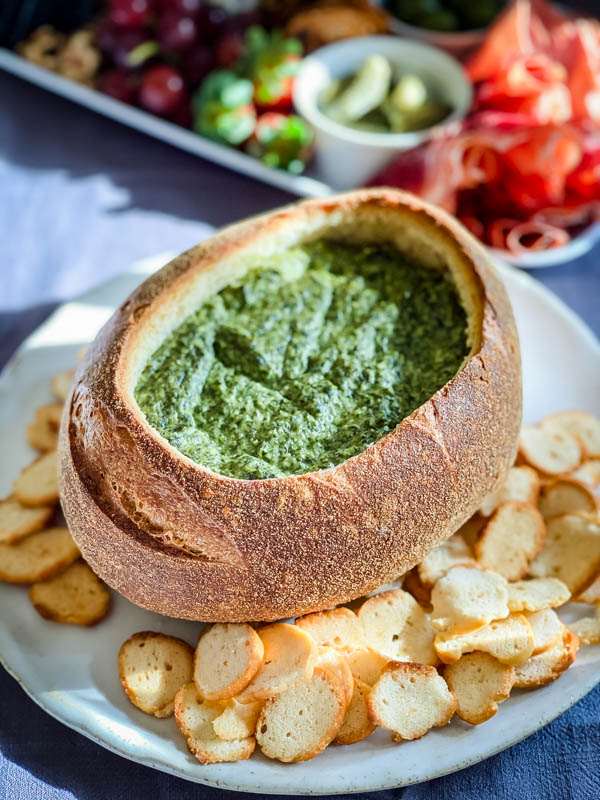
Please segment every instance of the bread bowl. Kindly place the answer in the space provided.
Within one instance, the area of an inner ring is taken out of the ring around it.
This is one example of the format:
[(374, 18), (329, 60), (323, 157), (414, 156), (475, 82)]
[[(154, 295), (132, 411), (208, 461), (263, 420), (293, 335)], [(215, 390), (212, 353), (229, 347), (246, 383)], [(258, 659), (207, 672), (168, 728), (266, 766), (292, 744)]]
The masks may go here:
[[(273, 620), (318, 610), (356, 598), (409, 569), (466, 521), (504, 477), (515, 456), (521, 419), (520, 355), (514, 319), (506, 293), (483, 248), (449, 215), (406, 193), (385, 189), (370, 189), (304, 202), (231, 226), (177, 258), (143, 283), (118, 309), (93, 342), (79, 368), (62, 419), (60, 435), (60, 493), (65, 516), (85, 559), (102, 579), (138, 605), (168, 616), (207, 621)], [(466, 354), (453, 377), (376, 441), (342, 462), (323, 469), (252, 479), (217, 473), (185, 455), (149, 423), (136, 398), (139, 382), (154, 353), (202, 303), (277, 253), (315, 239), (386, 243), (423, 267), (447, 271), (457, 291), (466, 318)]]

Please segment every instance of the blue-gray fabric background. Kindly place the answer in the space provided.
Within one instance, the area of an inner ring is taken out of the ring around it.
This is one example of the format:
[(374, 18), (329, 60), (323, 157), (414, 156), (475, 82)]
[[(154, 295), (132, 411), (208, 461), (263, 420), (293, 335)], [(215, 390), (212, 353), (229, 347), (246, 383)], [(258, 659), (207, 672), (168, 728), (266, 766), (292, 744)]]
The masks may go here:
[[(221, 225), (290, 201), (284, 193), (224, 170), (132, 131), (6, 75), (0, 73), (0, 367), (22, 339), (47, 316), (57, 301), (69, 298), (127, 268), (131, 261), (166, 250), (182, 251), (206, 235), (207, 225)], [(174, 800), (227, 798), (231, 794), (186, 782), (117, 757), (51, 719), (29, 700), (13, 679), (0, 669), (0, 800), (136, 800), (140, 798)], [(522, 743), (474, 767), (436, 781), (372, 795), (378, 799), (429, 800), (506, 799), (525, 800), (600, 800), (600, 691), (599, 687), (557, 720)], [(575, 263), (534, 273), (600, 334), (600, 249)]]

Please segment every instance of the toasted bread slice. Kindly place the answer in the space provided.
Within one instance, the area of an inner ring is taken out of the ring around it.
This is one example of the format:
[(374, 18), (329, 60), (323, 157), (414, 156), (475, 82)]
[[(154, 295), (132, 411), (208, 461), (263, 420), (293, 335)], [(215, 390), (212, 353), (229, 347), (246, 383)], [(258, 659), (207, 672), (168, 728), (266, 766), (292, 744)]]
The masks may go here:
[(466, 633), (483, 627), (493, 620), (497, 620), (508, 616), (508, 590), (507, 581), (501, 576), (494, 572), (473, 567), (455, 566), (437, 581), (432, 591), (432, 623), (439, 630), (445, 630), (455, 634)]
[(457, 535), (460, 535), (472, 550), (483, 528), (487, 522), (487, 518), (477, 513), (476, 513), (461, 526), (457, 531)]
[(411, 594), (419, 604), (424, 608), (430, 610), (431, 604), (431, 586), (423, 583), (420, 577), (417, 565), (403, 576), (403, 581), (402, 588)]
[(51, 380), (50, 386), (53, 393), (63, 404), (66, 401), (74, 379), (75, 371), (76, 370), (72, 369), (55, 374)]
[(161, 718), (169, 716), (173, 713), (175, 697), (178, 691), (192, 679), (194, 649), (186, 642), (178, 638), (150, 631), (142, 631), (134, 634), (122, 644), (118, 656), (119, 676), (123, 687), (129, 699), (137, 708), (146, 713)]
[(380, 593), (367, 600), (359, 610), (358, 615), (363, 624), (367, 645), (389, 659), (400, 661), (411, 661), (435, 665), (438, 661), (433, 645), (434, 630), (429, 617), (410, 594), (400, 589)]
[(50, 506), (41, 506), (34, 508), (24, 506), (12, 497), (0, 502), (0, 544), (13, 544), (30, 534), (42, 529), (53, 515), (54, 508)]
[(285, 762), (294, 762), (308, 760), (319, 754), (334, 739), (341, 727), (346, 709), (346, 702), (343, 688), (333, 673), (322, 666), (316, 666), (311, 677), (284, 691), (265, 702), (257, 723), (256, 738), (265, 756)]
[(571, 473), (570, 472), (570, 477), (574, 478), (581, 481), (593, 489), (597, 488), (600, 484), (600, 458), (594, 458), (586, 461)]
[(261, 628), (258, 632), (264, 647), (264, 656), (262, 664), (251, 682), (237, 697), (240, 702), (263, 700), (276, 695), (301, 682), (307, 680), (311, 677), (317, 658), (317, 647), (311, 636), (299, 627), (285, 623), (274, 623)]
[(536, 507), (540, 485), (540, 479), (538, 473), (533, 468), (526, 465), (511, 467), (503, 484), (486, 498), (479, 509), (480, 514), (486, 517), (491, 516), (498, 507), (504, 503), (513, 501), (526, 503)]
[(510, 581), (518, 580), (526, 574), (530, 562), (538, 553), (543, 545), (546, 533), (546, 527), (540, 512), (534, 507), (522, 502), (510, 501), (500, 505), (485, 527), (475, 546), (475, 554), (480, 565), (485, 568), (493, 570)]
[(44, 452), (49, 452), (56, 449), (58, 441), (58, 433), (62, 411), (62, 405), (53, 403), (41, 407), (36, 410), (34, 421), (27, 428), (27, 440), (31, 446)]
[(561, 580), (551, 577), (546, 578), (536, 578), (518, 581), (510, 583), (508, 587), (508, 606), (511, 612), (518, 612), (522, 611), (535, 612), (545, 609), (559, 607), (568, 601), (571, 595), (569, 589)]
[(561, 636), (551, 648), (540, 654), (532, 657), (515, 669), (515, 688), (537, 688), (555, 681), (569, 668), (574, 661), (579, 645), (578, 637), (565, 626)]
[(574, 634), (578, 637), (579, 641), (582, 646), (600, 644), (600, 603), (596, 607), (596, 615), (593, 617), (584, 617), (571, 624), (570, 628)]
[(217, 623), (205, 629), (200, 638), (194, 656), (194, 669), (193, 678), (202, 697), (207, 700), (225, 699), (236, 696), (247, 686), (258, 671), (263, 661), (264, 649), (263, 643), (259, 635), (250, 625), (242, 623)]
[(15, 497), (22, 505), (35, 507), (58, 503), (59, 496), (58, 491), (58, 472), (57, 453), (53, 451), (42, 456), (23, 469), (13, 485), (13, 492)]
[(592, 603), (596, 603), (600, 601), (600, 573), (594, 579), (587, 587), (584, 591), (581, 592), (573, 599), (577, 602)]
[(239, 740), (254, 736), (258, 717), (262, 706), (262, 702), (255, 702), (244, 704), (239, 702), (234, 698), (230, 698), (226, 703), (222, 713), (214, 719), (213, 724), (214, 731), (219, 738), (225, 741), (232, 741)]
[(454, 566), (477, 566), (471, 549), (462, 536), (456, 534), (431, 551), (417, 566), (418, 575), (422, 583), (430, 588)]
[(600, 521), (596, 515), (588, 515), (582, 512), (575, 512), (551, 518), (547, 523), (547, 533), (544, 546), (529, 568), (530, 574), (535, 577), (556, 577), (563, 581), (573, 595), (579, 594), (593, 581), (600, 570)]
[(418, 663), (396, 662), (392, 661), (387, 666), (368, 696), (368, 712), (372, 722), (392, 731), (394, 741), (419, 739), (433, 727), (442, 727), (449, 723), (456, 710), (457, 702), (455, 697), (444, 680), (433, 666)]
[(516, 666), (525, 662), (532, 654), (535, 644), (533, 632), (529, 623), (523, 615), (512, 615), (504, 619), (492, 622), (488, 625), (473, 632), (461, 635), (455, 635), (447, 633), (439, 633), (436, 637), (434, 642), (436, 651), (442, 661), (447, 664), (455, 663), (466, 653), (477, 651), (487, 652), (502, 663), (511, 666)]
[(29, 597), (35, 608), (42, 617), (57, 622), (85, 626), (95, 625), (108, 614), (111, 599), (110, 593), (85, 562), (79, 560), (53, 578), (32, 585), (29, 591)]
[(526, 612), (524, 615), (531, 626), (534, 637), (535, 646), (531, 656), (539, 655), (552, 647), (562, 635), (563, 625), (559, 617), (553, 609), (546, 609), (535, 612)]
[(372, 734), (376, 726), (369, 718), (367, 699), (372, 687), (355, 678), (353, 685), (353, 691), (351, 699), (347, 707), (343, 722), (335, 738), (333, 743), (344, 745), (353, 744), (363, 740)]
[(545, 519), (565, 513), (578, 511), (595, 512), (598, 507), (597, 499), (587, 484), (572, 477), (562, 477), (544, 485), (541, 490), (539, 500), (539, 509)]
[(310, 634), (317, 644), (344, 650), (364, 646), (365, 642), (362, 624), (356, 614), (347, 607), (339, 607), (334, 609), (310, 614), (297, 618), (294, 623), (303, 630)]
[(584, 411), (563, 411), (547, 416), (539, 425), (544, 430), (571, 435), (577, 439), (582, 447), (585, 457), (600, 457), (600, 420), (592, 414)]
[(379, 678), (389, 659), (374, 649), (369, 647), (366, 647), (350, 651), (345, 654), (345, 658), (355, 679), (372, 687)]
[(578, 440), (568, 433), (530, 426), (524, 426), (521, 431), (519, 442), (519, 455), (530, 465), (536, 469), (548, 475), (558, 475), (571, 472), (580, 464), (582, 457), (582, 448)]
[(55, 527), (34, 533), (12, 545), (0, 544), (0, 580), (12, 583), (26, 584), (45, 580), (55, 575), (74, 562), (80, 557), (80, 552), (68, 529), (63, 527)]
[(256, 741), (253, 736), (230, 741), (219, 738), (214, 729), (214, 723), (223, 712), (223, 704), (218, 701), (208, 701), (202, 699), (194, 682), (189, 682), (179, 689), (174, 700), (174, 710), (176, 723), (186, 739), (188, 750), (203, 764), (230, 762), (248, 759), (254, 750)]
[(333, 672), (338, 679), (344, 690), (345, 699), (348, 705), (351, 701), (354, 689), (354, 678), (349, 665), (346, 660), (345, 655), (331, 647), (323, 646), (318, 646), (317, 651), (317, 658), (316, 665), (322, 666), (329, 669)]
[(486, 652), (474, 652), (463, 656), (456, 662), (445, 667), (443, 676), (457, 700), (456, 714), (465, 721), (473, 725), (481, 724), (497, 713), (498, 705), (509, 697), (515, 678), (514, 667), (503, 664)]

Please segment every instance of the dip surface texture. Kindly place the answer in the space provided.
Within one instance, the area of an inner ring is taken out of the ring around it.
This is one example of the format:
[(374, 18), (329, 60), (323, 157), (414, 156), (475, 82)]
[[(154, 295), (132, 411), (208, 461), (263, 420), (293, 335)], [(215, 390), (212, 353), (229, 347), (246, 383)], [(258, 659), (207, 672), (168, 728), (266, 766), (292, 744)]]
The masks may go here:
[(210, 298), (168, 337), (147, 363), (135, 390), (135, 397), (148, 422), (180, 452), (217, 473), (241, 479), (258, 479), (305, 473), (334, 466), (359, 453), (386, 434), (455, 375), (468, 353), (465, 314), (453, 284), (446, 274), (411, 263), (391, 246), (370, 244), (356, 245), (322, 241), (289, 250)]

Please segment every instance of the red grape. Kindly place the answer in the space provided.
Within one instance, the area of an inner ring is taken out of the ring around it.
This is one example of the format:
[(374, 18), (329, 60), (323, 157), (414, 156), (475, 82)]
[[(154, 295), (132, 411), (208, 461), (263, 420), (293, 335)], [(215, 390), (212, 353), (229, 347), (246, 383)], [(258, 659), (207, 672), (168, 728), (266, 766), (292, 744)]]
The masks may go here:
[(211, 47), (200, 46), (193, 49), (185, 58), (182, 69), (186, 79), (191, 86), (197, 86), (216, 65), (215, 54)]
[(157, 25), (156, 32), (157, 39), (165, 48), (179, 53), (183, 53), (189, 50), (193, 47), (197, 40), (198, 32), (195, 20), (191, 17), (187, 16), (181, 16), (171, 12), (167, 12), (160, 17)]
[(138, 100), (141, 106), (149, 111), (160, 116), (173, 115), (183, 103), (186, 97), (184, 82), (180, 73), (172, 67), (164, 64), (151, 67), (143, 76), (138, 95)]
[(98, 87), (100, 91), (116, 99), (132, 105), (135, 101), (137, 87), (135, 79), (131, 74), (119, 69), (112, 69), (100, 76), (98, 83)]
[(216, 46), (215, 51), (216, 59), (219, 65), (226, 68), (230, 66), (243, 55), (245, 47), (245, 41), (243, 35), (238, 32), (231, 32), (223, 35), (219, 40)]
[(118, 27), (133, 28), (137, 28), (143, 26), (147, 19), (150, 8), (149, 0), (111, 0), (109, 7), (108, 16), (109, 20)]

